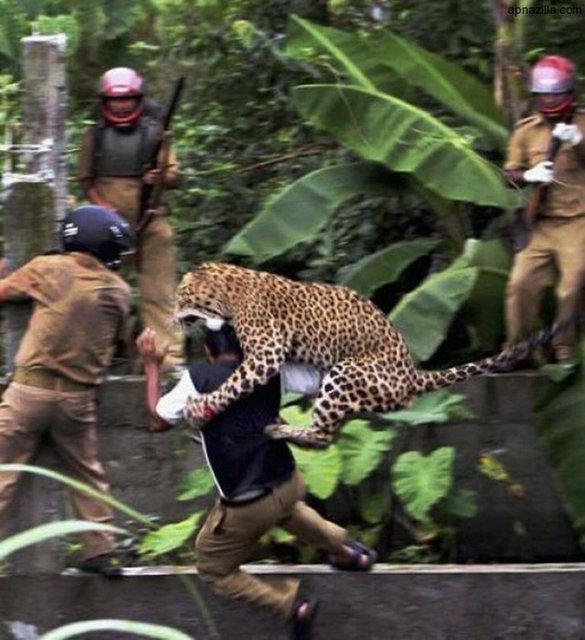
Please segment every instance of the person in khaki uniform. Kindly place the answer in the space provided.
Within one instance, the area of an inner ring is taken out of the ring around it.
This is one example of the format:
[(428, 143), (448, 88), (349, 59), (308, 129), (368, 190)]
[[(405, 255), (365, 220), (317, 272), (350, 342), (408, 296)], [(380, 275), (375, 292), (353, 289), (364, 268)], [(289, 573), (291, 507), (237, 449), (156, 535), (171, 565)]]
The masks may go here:
[[(526, 246), (516, 254), (506, 293), (507, 342), (513, 343), (524, 339), (530, 335), (538, 319), (542, 295), (546, 287), (556, 282), (557, 322), (565, 320), (579, 313), (585, 277), (585, 111), (576, 108), (576, 74), (574, 64), (562, 56), (550, 55), (541, 59), (532, 69), (531, 91), (535, 98), (537, 113), (520, 121), (516, 126), (511, 136), (504, 169), (509, 183), (516, 187), (546, 185), (546, 192)], [(556, 362), (570, 363), (574, 356), (573, 350), (576, 339), (575, 331), (566, 331), (558, 334), (552, 343)], [(554, 163), (546, 159), (552, 138), (556, 138), (562, 143)]]
[(153, 326), (158, 333), (170, 346), (164, 365), (166, 370), (183, 364), (183, 336), (173, 321), (173, 298), (176, 282), (174, 235), (166, 216), (166, 206), (162, 204), (153, 212), (139, 219), (140, 195), (144, 184), (167, 188), (177, 186), (181, 173), (174, 152), (165, 141), (159, 155), (159, 169), (145, 170), (163, 133), (159, 121), (144, 112), (148, 101), (143, 92), (143, 78), (132, 69), (120, 67), (107, 71), (100, 80), (100, 89), (102, 117), (99, 122), (84, 131), (78, 165), (77, 173), (87, 198), (94, 204), (112, 209), (119, 214), (138, 231), (138, 250), (137, 275), (141, 298), (141, 315), (144, 326)]
[[(110, 491), (98, 458), (96, 431), (96, 391), (112, 358), (114, 348), (130, 309), (130, 287), (112, 271), (120, 266), (120, 254), (134, 248), (134, 235), (126, 222), (112, 212), (93, 206), (84, 206), (68, 214), (61, 229), (65, 253), (38, 256), (0, 281), (0, 302), (34, 300), (34, 306), (28, 327), (16, 355), (13, 375), (0, 403), (0, 463), (25, 463), (32, 457), (42, 436), (48, 432), (66, 473), (103, 493)], [(113, 535), (103, 532), (87, 532), (82, 535), (84, 550), (80, 569), (114, 576), (119, 573), (111, 554), (114, 544)], [(74, 492), (71, 499), (79, 518), (98, 523), (109, 523), (114, 519), (110, 506), (87, 495)], [(0, 473), (0, 532), (6, 525), (20, 474), (15, 472)]]
[[(308, 365), (285, 363), (278, 376), (246, 398), (240, 399), (210, 421), (199, 431), (206, 458), (220, 494), (196, 540), (198, 575), (219, 594), (267, 607), (280, 616), (289, 619), (292, 639), (309, 638), (317, 609), (317, 599), (299, 596), (299, 581), (291, 579), (275, 583), (268, 583), (242, 571), (239, 566), (250, 558), (260, 538), (273, 527), (281, 526), (306, 542), (327, 550), (331, 565), (341, 570), (369, 571), (377, 558), (374, 551), (349, 538), (343, 528), (323, 518), (304, 502), (305, 489), (288, 445), (283, 441), (271, 440), (263, 429), (277, 420), (282, 390), (304, 393), (317, 393), (321, 380), (320, 372)], [(189, 399), (217, 388), (241, 362), (242, 352), (232, 327), (225, 325), (207, 330), (204, 344), (208, 360), (193, 363), (172, 390), (161, 398), (159, 391), (160, 367), (165, 351), (157, 345), (156, 332), (147, 327), (138, 339), (137, 344), (145, 364), (148, 403), (153, 431), (165, 431), (181, 422)]]

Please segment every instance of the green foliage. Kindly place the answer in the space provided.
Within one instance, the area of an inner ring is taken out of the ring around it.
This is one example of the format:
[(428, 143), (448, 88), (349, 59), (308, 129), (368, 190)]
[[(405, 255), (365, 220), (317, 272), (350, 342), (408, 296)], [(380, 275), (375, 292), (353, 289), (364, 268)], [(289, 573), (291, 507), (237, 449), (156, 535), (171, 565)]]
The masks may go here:
[(155, 624), (138, 622), (129, 620), (113, 619), (101, 619), (73, 623), (65, 625), (42, 635), (39, 640), (65, 640), (88, 633), (119, 632), (132, 634), (145, 638), (155, 638), (161, 640), (191, 640), (192, 637), (182, 632), (167, 626)]
[(423, 239), (396, 243), (341, 270), (339, 274), (339, 283), (352, 288), (367, 297), (371, 296), (375, 291), (383, 285), (396, 282), (408, 266), (437, 247), (439, 240), (435, 239)]
[(100, 492), (86, 484), (55, 471), (41, 467), (22, 464), (0, 464), (0, 473), (5, 472), (26, 472), (45, 477), (59, 482), (80, 493), (85, 494), (105, 503), (117, 510), (125, 514), (134, 520), (150, 528), (156, 526), (144, 515), (108, 494)]
[(452, 470), (455, 453), (453, 447), (441, 447), (427, 456), (415, 451), (411, 451), (401, 454), (394, 465), (392, 476), (392, 485), (397, 495), (410, 515), (417, 520), (423, 523), (429, 523), (431, 519), (430, 512), (433, 506), (441, 499), (446, 497), (452, 488)]
[(167, 554), (180, 548), (191, 539), (199, 526), (204, 512), (199, 512), (179, 522), (176, 522), (161, 526), (159, 529), (147, 533), (141, 542), (139, 548), (140, 554), (144, 556), (148, 560), (163, 555)]
[(444, 340), (446, 332), (458, 311), (466, 301), (474, 287), (478, 272), (477, 268), (453, 264), (450, 268), (432, 275), (418, 287), (404, 296), (389, 315), (389, 319), (405, 338), (413, 355), (421, 361), (428, 360)]
[(348, 85), (323, 85), (297, 86), (293, 93), (296, 106), (307, 120), (332, 134), (335, 138), (365, 159), (382, 163), (393, 171), (413, 173), (424, 186), (448, 199), (470, 202), (487, 206), (509, 207), (513, 205), (512, 193), (503, 183), (500, 172), (473, 149), (473, 140), (446, 125), (425, 110), (387, 94)]
[(341, 203), (360, 194), (371, 196), (391, 196), (401, 187), (401, 182), (379, 166), (371, 163), (354, 163), (346, 165), (340, 165), (315, 171), (302, 178), (286, 189), (236, 235), (225, 248), (225, 252), (249, 256), (258, 263), (280, 254), (299, 243), (313, 240), (315, 236), (329, 221)]
[[(157, 529), (158, 527), (151, 519), (128, 506), (124, 503), (113, 498), (108, 494), (97, 491), (82, 482), (72, 479), (67, 476), (42, 467), (19, 464), (0, 464), (0, 472), (24, 472), (46, 477), (55, 480), (76, 491), (93, 497), (124, 513), (134, 520), (144, 525), (149, 529)], [(53, 535), (58, 535), (75, 530), (93, 530), (116, 529), (110, 525), (75, 521), (69, 522), (65, 521), (41, 526), (14, 536), (4, 541), (0, 545), (4, 545), (4, 555), (24, 546), (48, 537), (49, 533)], [(210, 638), (218, 640), (219, 636), (215, 623), (197, 589), (188, 576), (178, 576), (182, 583), (196, 605), (205, 622)], [(189, 525), (183, 525), (181, 531), (185, 531)], [(195, 514), (193, 518), (197, 517), (201, 514)]]
[[(555, 469), (561, 497), (578, 535), (581, 546), (585, 549), (585, 499), (583, 488), (585, 481), (585, 432), (583, 428), (583, 417), (585, 413), (585, 376), (582, 364), (570, 378), (556, 384), (550, 394), (541, 401), (536, 414), (543, 445)], [(581, 348), (582, 353), (584, 348), (582, 343)]]
[(367, 478), (379, 465), (383, 459), (385, 453), (389, 451), (396, 434), (393, 428), (376, 431), (370, 428), (367, 421), (361, 420), (352, 420), (344, 425), (339, 440), (339, 446), (343, 465), (341, 478), (342, 482), (348, 485), (357, 485)]
[[(496, 148), (504, 149), (507, 137), (501, 114), (495, 105), (489, 89), (461, 67), (394, 34), (386, 31), (373, 37), (363, 33), (352, 34), (314, 24), (293, 15), (288, 36), (287, 52), (296, 57), (307, 58), (317, 64), (323, 62), (314, 56), (315, 48), (328, 54), (327, 61), (354, 84), (368, 90), (379, 90), (404, 99), (408, 92), (403, 88), (409, 84), (419, 88), (484, 133)], [(397, 89), (396, 80), (388, 86), (388, 78), (401, 78), (403, 85)]]
[[(334, 444), (324, 450), (320, 451), (291, 447), (297, 464), (306, 484), (308, 491), (320, 499), (324, 500), (330, 497), (337, 487), (341, 474), (341, 457), (338, 445)], [(311, 426), (311, 412), (303, 411), (297, 406), (290, 406), (281, 409), (281, 417), (287, 422), (296, 426)]]
[(466, 398), (463, 394), (454, 393), (445, 389), (441, 389), (421, 395), (417, 398), (413, 408), (400, 410), (390, 413), (384, 414), (383, 418), (394, 423), (400, 423), (413, 426), (427, 424), (443, 424), (449, 421), (467, 419), (473, 417), (473, 413), (462, 404)]
[(304, 479), (311, 494), (320, 499), (324, 500), (330, 497), (337, 487), (341, 474), (341, 456), (339, 448), (334, 444), (322, 452), (311, 450), (301, 449), (297, 447), (292, 447), (293, 453), (300, 472)]
[(214, 481), (212, 476), (207, 468), (199, 468), (187, 474), (189, 475), (183, 481), (178, 498), (179, 501), (188, 501), (207, 495), (214, 487)]
[[(9, 537), (0, 542), (0, 560), (19, 550), (31, 545), (41, 542), (54, 537), (86, 532), (91, 531), (106, 531), (121, 534), (128, 534), (126, 530), (110, 525), (77, 520), (67, 520), (40, 525)], [(3, 470), (0, 464), (0, 472)]]

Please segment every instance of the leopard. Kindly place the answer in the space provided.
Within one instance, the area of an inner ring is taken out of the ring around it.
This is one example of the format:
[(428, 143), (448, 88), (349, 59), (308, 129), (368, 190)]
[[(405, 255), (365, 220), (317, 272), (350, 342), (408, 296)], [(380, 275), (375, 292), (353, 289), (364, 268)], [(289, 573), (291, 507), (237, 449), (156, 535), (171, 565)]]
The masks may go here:
[(425, 370), (418, 367), (403, 336), (372, 301), (347, 286), (294, 280), (268, 272), (224, 262), (204, 262), (183, 276), (175, 295), (175, 318), (184, 328), (201, 319), (209, 323), (226, 322), (233, 326), (244, 355), (238, 367), (215, 391), (190, 399), (187, 405), (187, 419), (200, 426), (241, 397), (249, 394), (278, 374), (281, 367), (286, 361), (311, 364), (322, 372), (321, 385), (312, 405), (312, 425), (307, 428), (276, 422), (265, 429), (270, 438), (286, 440), (304, 448), (326, 448), (334, 441), (347, 418), (354, 414), (389, 412), (412, 406), (419, 394), (447, 387), (475, 376), (510, 370), (536, 346), (551, 339), (557, 329), (545, 331), (532, 339), (504, 349), (497, 355), (439, 370)]

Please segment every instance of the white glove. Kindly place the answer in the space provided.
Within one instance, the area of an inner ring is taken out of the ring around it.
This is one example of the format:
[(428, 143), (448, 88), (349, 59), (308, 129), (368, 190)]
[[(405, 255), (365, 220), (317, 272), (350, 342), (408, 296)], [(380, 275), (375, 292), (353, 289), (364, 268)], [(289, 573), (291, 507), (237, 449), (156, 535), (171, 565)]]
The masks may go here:
[(554, 137), (564, 142), (567, 142), (576, 147), (583, 139), (583, 134), (575, 124), (568, 124), (560, 122), (555, 125), (552, 134)]
[(523, 177), (526, 182), (531, 183), (541, 183), (548, 184), (553, 181), (553, 162), (549, 161), (542, 161), (530, 169), (524, 172)]

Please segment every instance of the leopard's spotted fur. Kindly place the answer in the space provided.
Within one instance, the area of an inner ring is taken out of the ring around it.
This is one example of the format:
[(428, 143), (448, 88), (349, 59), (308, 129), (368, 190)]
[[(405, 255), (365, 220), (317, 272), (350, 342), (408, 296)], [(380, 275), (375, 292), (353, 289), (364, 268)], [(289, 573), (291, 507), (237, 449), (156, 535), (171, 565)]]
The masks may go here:
[(197, 318), (223, 318), (233, 325), (243, 348), (244, 358), (237, 370), (215, 391), (191, 403), (188, 411), (194, 420), (224, 409), (231, 403), (278, 373), (280, 366), (287, 360), (312, 364), (326, 372), (313, 407), (313, 424), (307, 429), (286, 425), (272, 425), (270, 435), (275, 438), (285, 438), (302, 446), (323, 447), (331, 443), (346, 417), (355, 412), (385, 412), (408, 406), (418, 394), (450, 385), (474, 376), (506, 369), (527, 355), (527, 346), (506, 351), (494, 357), (438, 371), (422, 371), (416, 367), (403, 338), (374, 304), (347, 287), (293, 281), (265, 272), (252, 270), (224, 263), (204, 263), (184, 276), (176, 294), (176, 316), (181, 323)]

